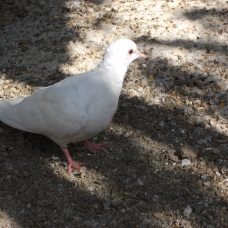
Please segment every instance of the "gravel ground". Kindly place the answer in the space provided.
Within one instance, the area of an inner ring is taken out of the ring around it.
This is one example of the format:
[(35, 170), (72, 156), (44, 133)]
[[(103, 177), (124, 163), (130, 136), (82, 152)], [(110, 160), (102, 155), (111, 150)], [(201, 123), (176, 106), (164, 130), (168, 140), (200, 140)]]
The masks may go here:
[(77, 73), (91, 70), (99, 63), (109, 43), (120, 38), (133, 39), (137, 44), (139, 50), (149, 56), (148, 61), (138, 60), (132, 63), (125, 79), (117, 112), (107, 130), (91, 140), (97, 143), (110, 142), (106, 147), (109, 153), (99, 152), (95, 155), (77, 149), (78, 144), (69, 146), (73, 160), (90, 163), (87, 174), (83, 174), (74, 169), (72, 175), (68, 177), (66, 159), (58, 146), (44, 136), (19, 131), (0, 123), (0, 228), (37, 227), (107, 227), (135, 227), (139, 228), (162, 227), (188, 228), (195, 227), (228, 227), (228, 148), (227, 144), (228, 126), (228, 75), (227, 70), (228, 3), (222, 0), (194, 0), (162, 1), (158, 0), (86, 1), (77, 1), (43, 0), (39, 1), (23, 0), (2, 0), (0, 4), (0, 98), (10, 98), (30, 95), (40, 86), (47, 86)]

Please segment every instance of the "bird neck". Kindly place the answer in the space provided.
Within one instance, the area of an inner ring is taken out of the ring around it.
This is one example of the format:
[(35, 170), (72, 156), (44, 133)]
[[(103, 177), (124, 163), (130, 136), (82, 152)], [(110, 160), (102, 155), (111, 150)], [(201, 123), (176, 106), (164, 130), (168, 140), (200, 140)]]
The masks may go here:
[(107, 79), (108, 83), (110, 87), (110, 90), (113, 90), (114, 94), (115, 93), (118, 97), (120, 93), (122, 88), (124, 77), (126, 73), (127, 69), (127, 67), (115, 67), (112, 65), (105, 65), (101, 63), (101, 64), (98, 65), (96, 69), (97, 73), (105, 79)]
[(128, 66), (116, 67), (112, 65), (105, 65), (101, 63), (102, 64), (99, 64), (97, 68), (99, 69), (99, 71), (103, 72), (103, 76), (104, 74), (106, 78), (109, 78), (110, 82), (113, 82), (115, 84), (120, 84), (121, 88), (123, 83), (124, 77), (127, 71), (127, 67)]

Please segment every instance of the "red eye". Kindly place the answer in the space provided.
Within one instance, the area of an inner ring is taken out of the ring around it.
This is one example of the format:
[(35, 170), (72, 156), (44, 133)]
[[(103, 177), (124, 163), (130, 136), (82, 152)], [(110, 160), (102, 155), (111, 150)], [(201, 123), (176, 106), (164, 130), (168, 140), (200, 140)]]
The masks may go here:
[(133, 50), (131, 48), (128, 53), (131, 54), (133, 53)]

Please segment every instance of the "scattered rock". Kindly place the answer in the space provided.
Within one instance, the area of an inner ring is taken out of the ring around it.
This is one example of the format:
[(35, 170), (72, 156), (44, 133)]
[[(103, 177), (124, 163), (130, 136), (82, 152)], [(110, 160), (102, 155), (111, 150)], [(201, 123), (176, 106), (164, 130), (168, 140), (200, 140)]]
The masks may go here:
[(182, 85), (186, 84), (186, 80), (184, 78), (180, 77), (175, 81), (175, 84), (178, 86), (184, 86)]
[(76, 223), (82, 222), (83, 220), (83, 218), (79, 217), (81, 216), (75, 215), (73, 218)]
[(117, 207), (124, 201), (120, 198), (114, 198), (112, 201), (112, 205), (115, 207)]
[(217, 155), (220, 155), (221, 150), (217, 148), (213, 148), (213, 153)]
[(181, 162), (182, 167), (183, 166), (186, 166), (191, 164), (191, 161), (187, 159), (183, 159)]
[(182, 147), (181, 152), (182, 159), (183, 158), (189, 159), (193, 160), (197, 158), (197, 154), (194, 147), (190, 145), (186, 144)]
[(184, 209), (183, 214), (185, 217), (189, 217), (192, 212), (192, 208), (189, 206), (188, 206)]
[(214, 119), (210, 119), (210, 124), (212, 127), (216, 127), (217, 125), (217, 121)]

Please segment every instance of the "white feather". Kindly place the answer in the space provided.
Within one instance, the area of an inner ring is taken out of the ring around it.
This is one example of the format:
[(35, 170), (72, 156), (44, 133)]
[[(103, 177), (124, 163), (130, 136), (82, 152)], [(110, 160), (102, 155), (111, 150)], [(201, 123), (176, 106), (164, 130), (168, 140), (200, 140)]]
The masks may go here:
[(37, 90), (34, 94), (26, 98), (8, 99), (1, 100), (0, 105), (0, 120), (12, 127), (22, 130), (45, 135), (64, 148), (69, 142), (76, 142), (90, 138), (98, 134), (108, 126), (117, 108), (118, 100), (121, 90), (124, 76), (130, 63), (139, 56), (129, 54), (129, 50), (138, 51), (135, 43), (129, 40), (118, 40), (109, 46), (100, 65), (91, 71), (70, 77), (51, 86)]

